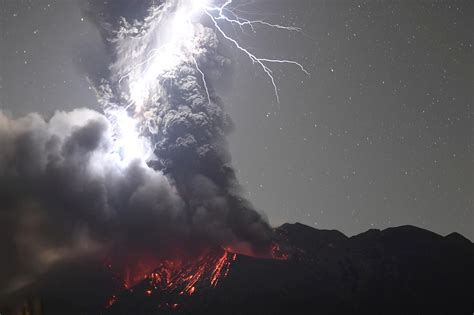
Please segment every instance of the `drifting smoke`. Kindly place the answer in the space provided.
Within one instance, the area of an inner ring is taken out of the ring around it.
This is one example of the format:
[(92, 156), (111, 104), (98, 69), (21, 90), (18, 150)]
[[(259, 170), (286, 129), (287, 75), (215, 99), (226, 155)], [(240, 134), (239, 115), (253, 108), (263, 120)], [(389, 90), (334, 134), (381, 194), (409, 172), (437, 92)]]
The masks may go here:
[(113, 152), (112, 127), (104, 116), (89, 110), (82, 109), (68, 113), (58, 112), (48, 122), (35, 113), (15, 121), (0, 113), (0, 143), (3, 151), (0, 157), (0, 197), (2, 201), (1, 224), (1, 247), (8, 255), (7, 259), (1, 259), (0, 274), (3, 286), (8, 285), (8, 289), (14, 289), (26, 284), (36, 275), (46, 271), (51, 266), (62, 261), (76, 259), (83, 255), (96, 255), (118, 242), (131, 245), (156, 246), (171, 240), (181, 227), (185, 227), (185, 204), (179, 196), (172, 182), (160, 172), (155, 171), (137, 160), (125, 165), (118, 162), (119, 156)]
[(70, 113), (58, 112), (48, 120), (34, 114), (15, 120), (0, 112), (0, 197), (2, 201), (0, 243), (9, 256), (0, 262), (0, 294), (23, 287), (56, 264), (81, 257), (90, 256), (111, 260), (118, 265), (127, 265), (130, 254), (136, 259), (150, 255), (159, 258), (200, 249), (206, 246), (218, 246), (256, 255), (268, 255), (274, 235), (266, 220), (242, 196), (231, 162), (226, 137), (232, 129), (232, 121), (224, 111), (222, 101), (215, 93), (207, 77), (217, 74), (230, 62), (219, 54), (218, 38), (214, 30), (199, 23), (198, 13), (205, 1), (177, 0), (167, 2), (116, 0), (112, 1), (91, 1), (87, 6), (89, 15), (99, 28), (107, 45), (111, 62), (106, 73), (87, 75), (95, 85), (99, 101), (103, 107), (103, 114), (81, 108)]

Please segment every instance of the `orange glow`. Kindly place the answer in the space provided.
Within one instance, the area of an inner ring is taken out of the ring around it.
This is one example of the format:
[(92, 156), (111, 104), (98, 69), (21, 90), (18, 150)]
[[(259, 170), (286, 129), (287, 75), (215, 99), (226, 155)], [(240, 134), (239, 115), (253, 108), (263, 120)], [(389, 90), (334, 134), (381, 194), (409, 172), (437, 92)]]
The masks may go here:
[(180, 294), (192, 295), (196, 291), (196, 287), (204, 285), (207, 283), (212, 286), (216, 286), (219, 279), (228, 273), (232, 259), (234, 255), (224, 251), (220, 255), (209, 252), (192, 261), (186, 262), (178, 260), (174, 260), (170, 261), (166, 260), (160, 263), (156, 269), (146, 277), (150, 284), (150, 288), (155, 290), (170, 291), (180, 290)]
[[(150, 258), (150, 255), (130, 255), (128, 262), (123, 269), (118, 278), (122, 280), (123, 286), (125, 290), (130, 292), (140, 290), (147, 296), (153, 296), (157, 298), (157, 301), (161, 302), (160, 307), (165, 307), (171, 309), (177, 308), (178, 304), (170, 303), (175, 301), (165, 301), (161, 300), (163, 296), (158, 293), (163, 292), (177, 294), (174, 296), (190, 296), (196, 293), (200, 288), (209, 287), (216, 287), (222, 279), (229, 274), (231, 265), (237, 260), (239, 254), (227, 246), (225, 249), (215, 250), (205, 250), (198, 256), (184, 258), (164, 259)], [(278, 243), (274, 242), (271, 246), (266, 254), (260, 256), (250, 255), (259, 258), (285, 260), (289, 259), (289, 255), (282, 249)], [(114, 295), (107, 303), (107, 307), (111, 307), (119, 299)], [(113, 265), (116, 269), (116, 266), (109, 263), (104, 265), (114, 273)], [(120, 268), (114, 271), (120, 271)]]
[[(193, 295), (199, 287), (209, 286), (216, 287), (220, 279), (228, 275), (231, 263), (236, 260), (237, 254), (230, 253), (224, 250), (218, 251), (207, 251), (196, 258), (191, 260), (178, 259), (157, 261), (156, 260), (144, 259), (138, 263), (133, 265), (133, 268), (128, 268), (123, 272), (122, 281), (124, 288), (129, 291), (137, 289), (136, 285), (140, 283), (145, 283), (146, 287), (144, 294), (149, 297), (155, 292), (177, 292), (181, 295)], [(107, 304), (109, 308), (119, 299), (114, 295)], [(173, 309), (177, 308), (179, 304), (165, 303), (168, 308)], [(112, 270), (112, 264), (106, 264), (107, 267)], [(156, 295), (158, 299), (160, 295)]]
[(216, 263), (212, 272), (211, 279), (211, 285), (215, 287), (217, 284), (219, 280), (222, 275), (226, 276), (230, 268), (229, 252), (225, 252), (223, 256)]

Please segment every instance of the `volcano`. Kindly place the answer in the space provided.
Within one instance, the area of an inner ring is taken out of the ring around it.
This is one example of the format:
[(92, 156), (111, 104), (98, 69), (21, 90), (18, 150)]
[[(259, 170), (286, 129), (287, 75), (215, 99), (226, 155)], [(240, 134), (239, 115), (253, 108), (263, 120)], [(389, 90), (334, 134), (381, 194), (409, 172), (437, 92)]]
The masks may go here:
[[(164, 261), (132, 286), (125, 288), (107, 269), (92, 281), (86, 277), (62, 277), (64, 274), (47, 275), (56, 288), (43, 291), (40, 298), (31, 299), (16, 309), (5, 309), (2, 314), (205, 314), (305, 314), (309, 313), (328, 314), (472, 314), (474, 310), (474, 244), (456, 232), (444, 237), (413, 226), (404, 226), (382, 230), (373, 230), (351, 237), (334, 230), (319, 230), (300, 224), (285, 224), (275, 230), (288, 257), (281, 254), (273, 258), (262, 258), (236, 254), (223, 249), (209, 251), (194, 260), (182, 261)], [(98, 302), (115, 289), (115, 294), (109, 296), (104, 305)]]

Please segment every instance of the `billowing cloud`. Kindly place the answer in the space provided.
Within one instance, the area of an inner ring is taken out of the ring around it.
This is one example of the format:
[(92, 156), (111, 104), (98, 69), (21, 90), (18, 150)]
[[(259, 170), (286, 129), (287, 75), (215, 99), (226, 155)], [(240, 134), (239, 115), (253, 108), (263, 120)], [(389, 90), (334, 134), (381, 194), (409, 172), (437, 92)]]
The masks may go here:
[(216, 77), (231, 62), (219, 53), (219, 42), (214, 30), (201, 24), (198, 16), (192, 13), (205, 1), (174, 0), (153, 2), (143, 11), (142, 2), (134, 12), (142, 12), (142, 18), (126, 19), (130, 3), (114, 3), (110, 9), (102, 4), (90, 3), (89, 13), (102, 31), (113, 61), (109, 68), (111, 73), (97, 87), (99, 99), (106, 111), (126, 107), (142, 128), (142, 132), (154, 146), (155, 159), (149, 163), (156, 169), (160, 169), (174, 182), (181, 197), (186, 202), (188, 215), (205, 234), (214, 234), (225, 243), (241, 244), (255, 252), (264, 252), (268, 250), (273, 233), (267, 222), (242, 195), (232, 165), (226, 137), (233, 129), (232, 121), (225, 111), (222, 101), (214, 91), (210, 77)]
[(125, 165), (118, 164), (116, 154), (110, 151), (113, 146), (110, 123), (102, 114), (85, 109), (79, 109), (69, 113), (59, 112), (47, 121), (35, 113), (19, 119), (12, 119), (0, 112), (0, 141), (2, 149), (0, 156), (0, 198), (2, 205), (0, 213), (0, 242), (9, 254), (7, 259), (1, 259), (0, 276), (3, 285), (21, 284), (30, 277), (47, 270), (51, 265), (76, 255), (95, 255), (117, 242), (157, 245), (171, 235), (165, 232), (167, 225), (182, 226), (184, 203), (167, 177), (137, 160)]

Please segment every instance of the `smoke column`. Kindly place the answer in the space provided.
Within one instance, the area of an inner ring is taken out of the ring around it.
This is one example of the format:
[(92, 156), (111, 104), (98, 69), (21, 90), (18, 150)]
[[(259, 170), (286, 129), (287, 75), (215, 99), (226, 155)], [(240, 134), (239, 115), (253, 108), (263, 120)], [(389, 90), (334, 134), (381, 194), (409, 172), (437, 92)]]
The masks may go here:
[[(131, 10), (129, 2), (114, 2), (113, 7), (93, 2), (89, 4), (90, 15), (99, 27), (109, 48), (111, 63), (106, 79), (91, 79), (97, 82), (98, 97), (109, 120), (113, 122), (126, 112), (137, 123), (140, 136), (146, 138), (153, 147), (153, 156), (145, 157), (147, 164), (154, 169), (160, 171), (172, 182), (184, 203), (183, 218), (185, 231), (195, 240), (214, 243), (248, 253), (261, 254), (268, 250), (272, 235), (272, 231), (266, 222), (240, 194), (240, 188), (230, 164), (231, 160), (227, 146), (226, 136), (232, 129), (232, 121), (224, 111), (220, 98), (215, 94), (206, 76), (211, 73), (217, 76), (229, 61), (218, 53), (218, 40), (214, 30), (199, 23), (200, 16), (209, 1), (180, 0), (159, 2), (151, 1), (149, 6)], [(130, 20), (123, 17), (129, 11), (138, 12), (145, 10), (143, 17)], [(124, 134), (119, 118), (115, 130), (120, 134)], [(125, 146), (120, 148), (126, 152), (131, 151)]]

